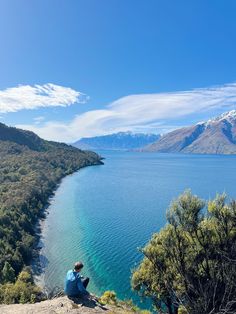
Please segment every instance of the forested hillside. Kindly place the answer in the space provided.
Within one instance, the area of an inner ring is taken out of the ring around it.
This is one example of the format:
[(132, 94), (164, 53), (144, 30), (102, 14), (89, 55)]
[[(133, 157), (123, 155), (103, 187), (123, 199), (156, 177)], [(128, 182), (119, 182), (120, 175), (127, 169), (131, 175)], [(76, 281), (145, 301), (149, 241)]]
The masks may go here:
[[(76, 171), (82, 167), (101, 163), (100, 157), (96, 154), (92, 152), (85, 152), (68, 145), (59, 143), (44, 141), (32, 132), (10, 128), (2, 124), (0, 126), (0, 235), (0, 283), (4, 284), (13, 282), (24, 266), (28, 264), (31, 258), (33, 246), (35, 242), (35, 225), (39, 217), (43, 215), (43, 209), (47, 203), (49, 197), (62, 177)], [(4, 295), (3, 286), (0, 286), (0, 301), (3, 301)]]

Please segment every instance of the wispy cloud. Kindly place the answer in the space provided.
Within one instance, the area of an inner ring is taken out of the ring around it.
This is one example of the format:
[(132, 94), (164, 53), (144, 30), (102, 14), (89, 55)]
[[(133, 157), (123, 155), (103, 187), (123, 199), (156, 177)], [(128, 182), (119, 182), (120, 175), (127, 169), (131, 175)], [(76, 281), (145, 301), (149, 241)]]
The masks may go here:
[(36, 109), (42, 107), (53, 107), (60, 106), (64, 107), (69, 106), (75, 103), (80, 103), (86, 101), (86, 96), (80, 92), (76, 91), (71, 88), (48, 83), (49, 84), (29, 86), (31, 85), (20, 85), (16, 87), (10, 88), (5, 89), (0, 91), (0, 113), (15, 112), (24, 109)]
[(43, 126), (25, 125), (20, 125), (20, 127), (32, 130), (44, 138), (61, 141), (71, 142), (81, 137), (100, 135), (120, 131), (125, 131), (129, 130), (136, 131), (154, 131), (162, 133), (174, 128), (173, 127), (173, 121), (195, 114), (204, 112), (208, 112), (213, 116), (217, 110), (226, 111), (235, 108), (236, 100), (236, 83), (207, 88), (195, 89), (187, 91), (166, 93), (132, 95), (121, 98), (117, 100), (100, 110), (92, 110), (76, 116), (70, 123), (63, 123), (55, 121), (50, 121), (43, 124)]
[(38, 124), (42, 123), (45, 119), (45, 117), (43, 116), (38, 116), (33, 118), (34, 122), (34, 124), (38, 125)]

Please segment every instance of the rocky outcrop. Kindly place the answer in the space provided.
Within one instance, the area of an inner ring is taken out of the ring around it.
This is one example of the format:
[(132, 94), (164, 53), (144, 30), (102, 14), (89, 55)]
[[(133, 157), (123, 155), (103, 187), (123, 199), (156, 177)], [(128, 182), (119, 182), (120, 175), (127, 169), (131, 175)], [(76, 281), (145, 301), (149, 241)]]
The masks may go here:
[(67, 313), (80, 314), (91, 314), (96, 313), (105, 314), (125, 313), (129, 314), (133, 313), (141, 313), (143, 312), (133, 310), (126, 305), (121, 303), (112, 305), (101, 305), (95, 297), (82, 299), (70, 299), (65, 296), (60, 297), (32, 304), (20, 304), (0, 305), (0, 313), (3, 314), (62, 314)]

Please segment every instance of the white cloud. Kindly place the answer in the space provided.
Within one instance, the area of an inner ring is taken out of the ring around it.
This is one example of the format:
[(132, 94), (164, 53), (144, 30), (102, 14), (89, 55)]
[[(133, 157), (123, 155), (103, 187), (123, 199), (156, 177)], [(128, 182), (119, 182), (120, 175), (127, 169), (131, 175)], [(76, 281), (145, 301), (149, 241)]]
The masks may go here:
[(37, 124), (43, 123), (41, 122), (45, 120), (45, 117), (43, 116), (38, 116), (33, 118), (34, 122), (34, 124), (39, 125)]
[(92, 136), (105, 134), (120, 131), (125, 131), (129, 130), (136, 131), (147, 131), (149, 130), (163, 133), (173, 128), (172, 121), (195, 114), (207, 111), (214, 115), (214, 111), (218, 110), (222, 110), (226, 111), (235, 108), (236, 100), (236, 83), (208, 88), (196, 89), (188, 91), (165, 93), (132, 95), (121, 98), (106, 106), (105, 109), (88, 111), (75, 117), (70, 123), (63, 123), (55, 121), (45, 122), (43, 126), (21, 125), (19, 127), (32, 130), (44, 138), (61, 141), (71, 142), (85, 136)]
[(69, 106), (75, 103), (80, 103), (86, 101), (86, 96), (83, 94), (68, 87), (59, 86), (54, 84), (49, 83), (42, 85), (36, 85), (32, 86), (28, 85), (20, 85), (16, 87), (10, 88), (5, 89), (0, 91), (0, 113), (15, 112), (24, 109), (34, 109), (42, 107), (54, 107), (59, 106), (64, 107)]

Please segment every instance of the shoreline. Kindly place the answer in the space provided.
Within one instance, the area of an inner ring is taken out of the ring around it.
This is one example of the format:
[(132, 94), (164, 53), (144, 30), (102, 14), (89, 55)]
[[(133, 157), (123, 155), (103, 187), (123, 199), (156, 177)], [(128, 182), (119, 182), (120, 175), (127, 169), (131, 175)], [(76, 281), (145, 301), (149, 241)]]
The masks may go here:
[(56, 185), (49, 196), (45, 205), (40, 212), (40, 214), (34, 227), (34, 235), (36, 239), (33, 247), (32, 248), (32, 256), (29, 265), (32, 272), (33, 279), (35, 284), (41, 288), (43, 292), (50, 293), (50, 291), (47, 291), (44, 281), (39, 279), (42, 275), (44, 273), (44, 269), (47, 265), (42, 265), (43, 263), (40, 257), (44, 258), (40, 254), (44, 245), (42, 241), (43, 230), (47, 217), (49, 213), (48, 208), (51, 206), (53, 198), (55, 197), (56, 192), (62, 183), (64, 179), (75, 174), (84, 168), (94, 166), (99, 166), (104, 164), (103, 162), (104, 158), (99, 155), (100, 159), (94, 164), (86, 165), (81, 167), (75, 171), (62, 177)]

